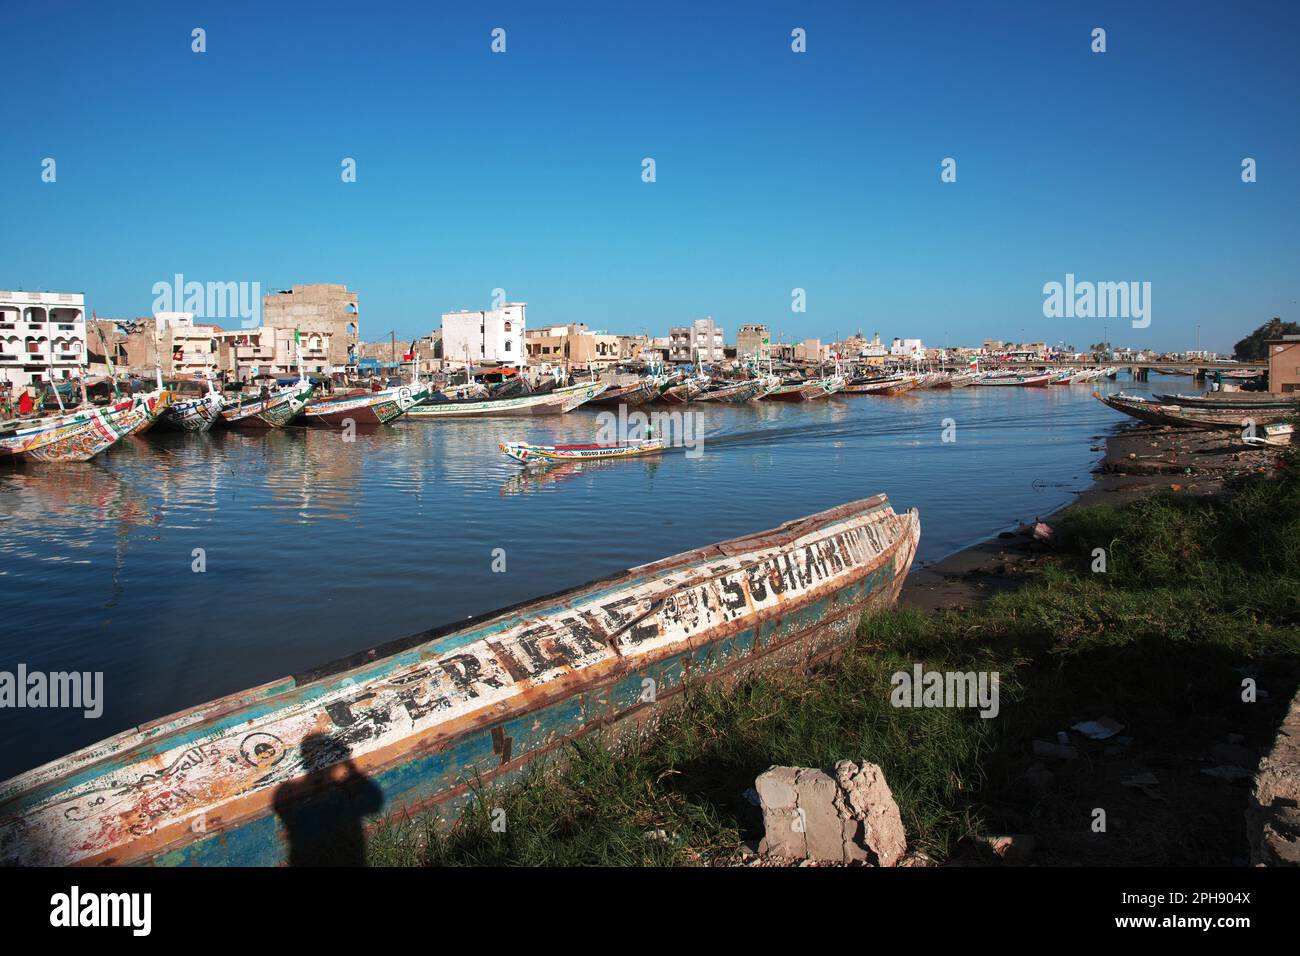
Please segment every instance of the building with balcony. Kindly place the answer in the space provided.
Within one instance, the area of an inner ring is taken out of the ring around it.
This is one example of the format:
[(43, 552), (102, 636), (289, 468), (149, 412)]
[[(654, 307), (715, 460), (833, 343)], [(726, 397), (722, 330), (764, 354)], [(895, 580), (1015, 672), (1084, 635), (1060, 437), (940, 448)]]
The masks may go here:
[(622, 357), (624, 337), (589, 330), (584, 323), (572, 323), (564, 325), (546, 327), (527, 331), (525, 340), (529, 363), (600, 369), (609, 367), (618, 363)]
[(84, 294), (78, 293), (0, 291), (0, 387), (7, 383), (14, 392), (35, 383), (71, 379), (81, 374), (87, 360)]
[(763, 353), (770, 340), (770, 332), (768, 326), (761, 324), (746, 324), (741, 326), (737, 334), (736, 347), (737, 358), (744, 360), (750, 360)]

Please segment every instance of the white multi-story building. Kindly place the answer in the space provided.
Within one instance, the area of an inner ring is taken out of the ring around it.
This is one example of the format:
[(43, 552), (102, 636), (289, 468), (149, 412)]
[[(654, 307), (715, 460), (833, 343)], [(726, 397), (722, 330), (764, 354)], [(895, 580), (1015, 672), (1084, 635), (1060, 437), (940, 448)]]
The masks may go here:
[(442, 315), (442, 352), (444, 361), (451, 364), (494, 362), (504, 365), (521, 366), (528, 364), (524, 341), (526, 303), (505, 303), (500, 309), (450, 312)]
[(669, 357), (672, 362), (716, 362), (724, 359), (724, 331), (709, 317), (695, 321), (691, 326), (670, 328), (669, 337), (670, 346)]
[(83, 293), (0, 291), (0, 387), (7, 381), (14, 390), (39, 382), (70, 379), (80, 375), (86, 361), (86, 324)]
[(923, 359), (925, 351), (921, 339), (904, 339), (895, 337), (889, 350), (891, 357), (911, 359)]

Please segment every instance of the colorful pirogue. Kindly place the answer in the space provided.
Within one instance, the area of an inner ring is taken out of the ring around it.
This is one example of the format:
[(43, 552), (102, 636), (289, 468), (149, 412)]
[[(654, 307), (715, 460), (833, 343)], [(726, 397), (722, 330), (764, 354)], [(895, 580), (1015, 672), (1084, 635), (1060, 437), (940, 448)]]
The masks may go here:
[(567, 413), (598, 396), (608, 388), (606, 384), (597, 382), (566, 386), (547, 391), (505, 398), (451, 400), (441, 395), (428, 398), (407, 411), (410, 418), (420, 420), (443, 418), (536, 415), (550, 415)]
[(374, 391), (356, 390), (337, 397), (322, 398), (308, 402), (303, 409), (304, 419), (309, 426), (345, 428), (349, 422), (359, 427), (372, 427), (392, 421), (405, 413), (429, 395), (430, 387), (425, 384), (416, 383)]
[(454, 815), (476, 785), (508, 781), (525, 766), (596, 730), (609, 730), (606, 744), (640, 732), (704, 681), (730, 682), (755, 668), (800, 669), (832, 656), (851, 640), (864, 609), (894, 603), (916, 552), (921, 527), (916, 512), (895, 513), (883, 495), (846, 504), (757, 534), (690, 551), (545, 598), (369, 650), (311, 673), (288, 677), (138, 727), (0, 784), (0, 863), (11, 865), (114, 864), (273, 864), (316, 856), (309, 847), (329, 847), (359, 822), (349, 800), (349, 781), (374, 796), (361, 821), (366, 825), (430, 809)]
[(88, 461), (126, 437), (146, 431), (171, 403), (174, 394), (165, 390), (156, 390), (106, 406), (76, 411), (67, 415), (48, 418), (0, 436), (0, 453), (43, 463)]
[(164, 423), (188, 431), (199, 433), (209, 431), (218, 420), (225, 401), (220, 392), (210, 388), (206, 394), (192, 398), (180, 399), (174, 402), (165, 410), (160, 419)]
[(289, 386), (272, 392), (264, 398), (258, 397), (246, 400), (243, 395), (233, 404), (228, 403), (221, 413), (223, 420), (231, 427), (256, 429), (281, 428), (293, 423), (302, 413), (315, 387), (308, 380), (301, 380)]
[(528, 464), (545, 461), (595, 460), (628, 457), (662, 452), (666, 447), (665, 440), (654, 438), (632, 439), (614, 444), (582, 444), (551, 446), (530, 444), (523, 442), (500, 442), (498, 448), (510, 458)]

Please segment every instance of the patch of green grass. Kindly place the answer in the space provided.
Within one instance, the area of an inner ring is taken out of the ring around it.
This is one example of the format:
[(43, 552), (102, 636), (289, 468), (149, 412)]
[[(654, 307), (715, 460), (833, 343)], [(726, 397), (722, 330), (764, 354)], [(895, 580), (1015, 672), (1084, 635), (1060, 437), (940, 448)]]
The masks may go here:
[[(370, 860), (380, 865), (683, 865), (725, 858), (742, 840), (762, 835), (757, 811), (743, 796), (758, 775), (772, 765), (829, 766), (842, 759), (881, 764), (902, 812), (910, 842), (938, 860), (948, 859), (967, 839), (995, 830), (1030, 829), (1043, 812), (1019, 782), (1033, 740), (1083, 720), (1110, 714), (1171, 749), (1222, 739), (1224, 727), (1236, 727), (1256, 741), (1267, 741), (1278, 718), (1275, 707), (1242, 708), (1239, 695), (1243, 673), (1287, 687), (1300, 654), (1300, 459), (1291, 453), (1275, 476), (1243, 479), (1214, 499), (1163, 492), (1122, 507), (1077, 507), (1067, 511), (1060, 530), (1060, 554), (1025, 586), (968, 611), (929, 614), (903, 609), (867, 615), (855, 642), (837, 663), (813, 675), (763, 674), (729, 689), (706, 687), (693, 693), (691, 707), (668, 717), (654, 737), (612, 753), (595, 738), (569, 746), (560, 767), (533, 770), (510, 787), (485, 789), (453, 828), (438, 827), (429, 819), (388, 823), (371, 839)], [(1000, 676), (1000, 717), (985, 721), (974, 709), (895, 709), (890, 703), (891, 675), (921, 662), (927, 670), (996, 671)], [(1197, 859), (1198, 845), (1223, 838), (1220, 833), (1176, 832), (1178, 859)], [(1097, 547), (1106, 551), (1106, 572), (1093, 571)]]

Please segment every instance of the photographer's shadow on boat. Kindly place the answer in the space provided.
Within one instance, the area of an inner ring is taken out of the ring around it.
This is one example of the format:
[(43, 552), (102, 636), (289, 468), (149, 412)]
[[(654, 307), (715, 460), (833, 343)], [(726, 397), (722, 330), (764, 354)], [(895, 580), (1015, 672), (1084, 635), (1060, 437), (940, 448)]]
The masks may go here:
[(305, 774), (282, 784), (275, 793), (274, 808), (283, 826), (289, 866), (360, 866), (365, 864), (366, 854), (364, 820), (383, 808), (383, 791), (357, 768), (346, 745), (326, 735), (314, 734), (304, 739), (301, 748)]

